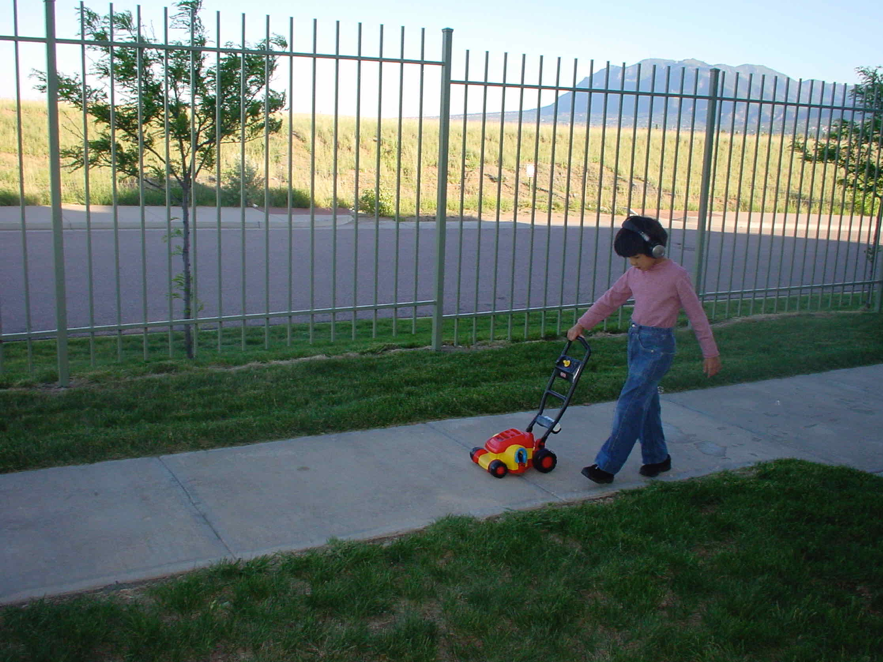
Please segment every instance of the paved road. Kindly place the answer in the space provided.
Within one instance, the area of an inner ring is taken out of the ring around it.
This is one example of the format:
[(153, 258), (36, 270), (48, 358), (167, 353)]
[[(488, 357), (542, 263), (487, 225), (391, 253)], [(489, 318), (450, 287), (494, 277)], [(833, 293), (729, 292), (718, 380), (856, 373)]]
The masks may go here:
[[(334, 228), (326, 215), (311, 222), (301, 215), (290, 230), (283, 216), (273, 216), (267, 224), (262, 213), (250, 209), (246, 226), (233, 217), (219, 229), (212, 214), (203, 214), (206, 223), (195, 232), (196, 293), (204, 307), (199, 316), (277, 313), (281, 311), (428, 301), (433, 298), (436, 255), (434, 223), (355, 222), (342, 215)], [(593, 219), (584, 228), (565, 226), (538, 218), (536, 224), (486, 221), (448, 222), (446, 254), (445, 313), (591, 302), (622, 271), (623, 261), (611, 258), (611, 227), (595, 227)], [(115, 233), (106, 218), (96, 213), (92, 231), (86, 233), (81, 217), (67, 213), (74, 218), (64, 233), (69, 328), (108, 324), (164, 320), (169, 318), (169, 275), (181, 272), (180, 257), (170, 254), (163, 223), (148, 221), (143, 231), (137, 218), (126, 218)], [(706, 292), (851, 281), (868, 277), (863, 238), (857, 231), (841, 240), (830, 239), (826, 226), (817, 234), (787, 230), (788, 238), (758, 233), (709, 232)], [(47, 223), (30, 222), (29, 227), (48, 228), (0, 232), (0, 317), (3, 334), (24, 332), (29, 324), (32, 330), (55, 329), (52, 234)], [(671, 256), (692, 272), (697, 232), (688, 225), (671, 233)], [(414, 305), (400, 308), (399, 315), (412, 316)], [(421, 306), (418, 315), (430, 314), (429, 306)], [(24, 255), (28, 274), (26, 298)], [(5, 227), (16, 228), (14, 217)]]

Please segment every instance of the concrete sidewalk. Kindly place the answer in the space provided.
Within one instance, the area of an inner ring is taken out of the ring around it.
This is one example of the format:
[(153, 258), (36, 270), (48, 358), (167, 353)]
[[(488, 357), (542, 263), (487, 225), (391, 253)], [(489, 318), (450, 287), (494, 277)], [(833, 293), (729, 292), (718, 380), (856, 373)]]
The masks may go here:
[[(301, 550), (325, 544), (330, 538), (367, 539), (418, 529), (449, 513), (485, 517), (507, 511), (594, 498), (648, 483), (638, 473), (640, 454), (637, 448), (613, 484), (599, 487), (579, 475), (608, 433), (614, 402), (572, 407), (563, 418), (563, 431), (548, 442), (560, 459), (556, 471), (495, 479), (469, 460), (469, 450), (503, 429), (526, 426), (534, 412), (441, 421), (388, 429), (306, 437), (233, 448), (0, 475), (0, 604), (154, 578), (206, 566), (224, 559), (248, 558), (279, 551)], [(827, 464), (843, 464), (874, 473), (883, 472), (883, 365), (665, 395), (663, 413), (674, 469), (656, 480), (679, 480), (780, 458), (798, 458)]]

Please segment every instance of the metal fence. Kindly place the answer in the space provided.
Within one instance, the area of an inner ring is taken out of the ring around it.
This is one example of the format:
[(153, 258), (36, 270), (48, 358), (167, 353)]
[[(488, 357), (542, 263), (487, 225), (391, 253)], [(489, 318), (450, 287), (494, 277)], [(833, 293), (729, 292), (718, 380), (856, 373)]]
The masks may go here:
[[(627, 266), (612, 250), (612, 239), (624, 216), (635, 212), (658, 217), (669, 231), (669, 255), (689, 269), (712, 317), (873, 304), (879, 312), (880, 190), (844, 187), (837, 164), (805, 159), (795, 145), (824, 141), (844, 121), (855, 127), (872, 112), (855, 102), (847, 87), (695, 67), (589, 65), (589, 76), (579, 82), (577, 62), (563, 71), (561, 60), (454, 56), (453, 31), (444, 30), (439, 40), (385, 32), (342, 34), (340, 24), (322, 32), (314, 20), (306, 49), (291, 19), (280, 37), (267, 18), (254, 45), (248, 45), (246, 16), (236, 26), (236, 43), (224, 41), (220, 14), (209, 29), (195, 17), (163, 12), (161, 38), (147, 38), (141, 12), (106, 22), (82, 6), (78, 36), (56, 36), (54, 2), (46, 2), (45, 35), (20, 36), (16, 1), (12, 2), (13, 34), (0, 36), (15, 70), (15, 98), (0, 107), (0, 134), (12, 139), (0, 195), (15, 205), (0, 208), (0, 371), (9, 366), (11, 342), (26, 349), (27, 368), (33, 370), (39, 341), (53, 338), (59, 382), (69, 381), (68, 340), (88, 342), (91, 363), (107, 334), (121, 359), (124, 342), (139, 337), (144, 358), (249, 347), (408, 333), (431, 327), (433, 345), (561, 333)], [(27, 48), (41, 50), (47, 102), (24, 101), (22, 63)], [(837, 143), (845, 149), (860, 137), (851, 133)], [(236, 88), (235, 103), (223, 92)]]

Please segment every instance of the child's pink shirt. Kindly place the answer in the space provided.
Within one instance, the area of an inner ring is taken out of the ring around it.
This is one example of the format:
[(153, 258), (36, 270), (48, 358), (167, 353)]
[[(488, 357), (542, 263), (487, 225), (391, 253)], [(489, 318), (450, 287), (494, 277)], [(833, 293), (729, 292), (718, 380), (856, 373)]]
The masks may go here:
[(646, 271), (633, 267), (629, 268), (604, 295), (600, 297), (577, 322), (585, 329), (590, 329), (605, 319), (631, 297), (635, 301), (632, 319), (635, 323), (644, 326), (671, 328), (675, 326), (679, 310), (683, 308), (690, 321), (705, 358), (717, 357), (719, 353), (706, 315), (692, 285), (688, 272), (681, 266), (667, 258)]

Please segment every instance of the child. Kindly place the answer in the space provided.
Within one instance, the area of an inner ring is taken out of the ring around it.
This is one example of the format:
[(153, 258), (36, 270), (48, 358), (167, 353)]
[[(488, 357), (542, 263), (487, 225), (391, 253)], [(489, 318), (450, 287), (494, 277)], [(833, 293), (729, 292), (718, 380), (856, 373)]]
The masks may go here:
[(718, 373), (721, 367), (718, 350), (707, 318), (685, 269), (665, 256), (667, 233), (657, 220), (641, 216), (629, 216), (613, 240), (616, 254), (629, 259), (631, 266), (604, 295), (600, 297), (566, 334), (571, 342), (605, 319), (630, 298), (634, 298), (634, 308), (628, 334), (628, 377), (618, 400), (611, 434), (596, 456), (595, 463), (583, 469), (582, 474), (596, 483), (610, 483), (626, 461), (636, 441), (640, 440), (643, 463), (639, 473), (650, 478), (671, 469), (671, 461), (663, 435), (658, 385), (671, 366), (676, 351), (673, 331), (680, 308), (684, 309), (692, 325), (704, 357), (704, 372), (709, 378)]

